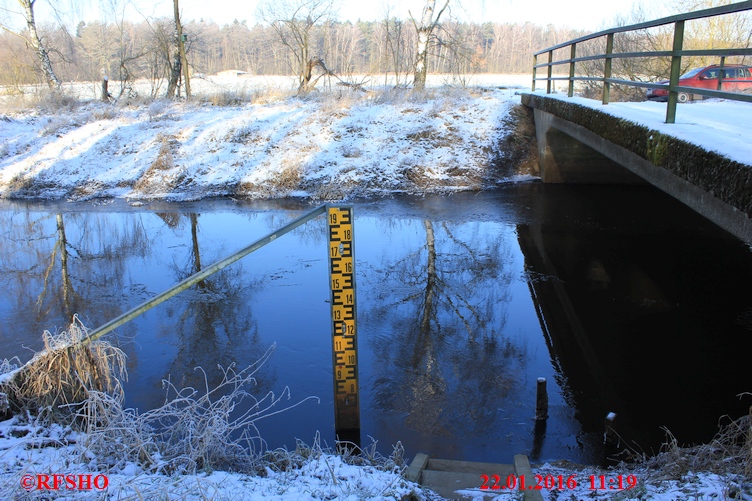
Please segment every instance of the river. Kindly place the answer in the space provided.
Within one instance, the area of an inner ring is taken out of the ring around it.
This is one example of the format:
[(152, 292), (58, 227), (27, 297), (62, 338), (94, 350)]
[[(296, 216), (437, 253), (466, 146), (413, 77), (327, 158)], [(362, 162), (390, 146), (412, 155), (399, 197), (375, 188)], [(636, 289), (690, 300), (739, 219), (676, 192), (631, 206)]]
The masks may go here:
[[(659, 450), (668, 429), (680, 444), (706, 442), (714, 435), (721, 415), (742, 416), (751, 402), (736, 396), (752, 389), (746, 347), (752, 325), (752, 255), (749, 247), (650, 186), (559, 186), (532, 182), (506, 185), (489, 192), (351, 201), (354, 215), (362, 442), (388, 455), (399, 440), (409, 458), (422, 451), (442, 458), (509, 463), (515, 453), (527, 453), (533, 461), (563, 459), (595, 465), (625, 446), (646, 454)], [(145, 411), (165, 400), (164, 379), (179, 387), (217, 385), (224, 367), (250, 365), (274, 345), (274, 354), (257, 373), (255, 395), (291, 393), (268, 412), (295, 406), (256, 422), (267, 448), (295, 447), (296, 439), (334, 446), (333, 389), (326, 222), (321, 216), (118, 329), (110, 338), (127, 353), (126, 405)], [(17, 356), (25, 362), (41, 344), (41, 332), (64, 330), (75, 312), (88, 328), (96, 327), (315, 207), (303, 201), (240, 201), (221, 199), (175, 204), (156, 202), (133, 206), (119, 199), (85, 203), (3, 201), (0, 207), (3, 242), (0, 248), (0, 328), (1, 358)], [(544, 425), (534, 423), (536, 379), (547, 378), (550, 414)], [(603, 446), (604, 417), (615, 411), (620, 447)]]

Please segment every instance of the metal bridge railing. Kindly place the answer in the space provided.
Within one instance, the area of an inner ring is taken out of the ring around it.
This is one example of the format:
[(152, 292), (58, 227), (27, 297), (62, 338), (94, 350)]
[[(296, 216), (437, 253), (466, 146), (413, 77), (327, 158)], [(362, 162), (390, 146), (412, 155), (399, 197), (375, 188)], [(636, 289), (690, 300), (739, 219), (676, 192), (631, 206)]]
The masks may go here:
[[(534, 53), (532, 90), (536, 91), (536, 81), (547, 81), (547, 93), (551, 93), (553, 82), (559, 80), (568, 81), (568, 96), (573, 97), (575, 81), (588, 81), (603, 82), (603, 104), (608, 104), (610, 97), (610, 85), (614, 84), (637, 87), (663, 88), (669, 90), (666, 119), (666, 123), (674, 123), (679, 93), (683, 92), (740, 101), (752, 102), (752, 95), (732, 92), (725, 92), (720, 90), (721, 75), (718, 90), (703, 89), (678, 85), (681, 69), (681, 57), (686, 56), (713, 56), (720, 57), (720, 68), (724, 67), (726, 57), (752, 55), (752, 48), (745, 47), (722, 49), (692, 50), (683, 50), (685, 21), (706, 18), (752, 10), (752, 0), (688, 13), (637, 24), (605, 30), (556, 45)], [(671, 65), (669, 85), (612, 78), (612, 60), (618, 59), (645, 58), (648, 57), (671, 57)], [(614, 52), (614, 34), (631, 32), (673, 24), (673, 50), (665, 51)], [(603, 77), (590, 77), (576, 76), (576, 63), (604, 59)], [(577, 46), (581, 43), (604, 37), (606, 40), (605, 53), (581, 57), (577, 57)], [(559, 65), (569, 65), (569, 77), (553, 77), (553, 68)], [(566, 59), (553, 60), (554, 51), (570, 47), (570, 57)], [(544, 77), (538, 77), (538, 70), (545, 68), (548, 74)], [(548, 54), (547, 62), (539, 63), (539, 55)]]

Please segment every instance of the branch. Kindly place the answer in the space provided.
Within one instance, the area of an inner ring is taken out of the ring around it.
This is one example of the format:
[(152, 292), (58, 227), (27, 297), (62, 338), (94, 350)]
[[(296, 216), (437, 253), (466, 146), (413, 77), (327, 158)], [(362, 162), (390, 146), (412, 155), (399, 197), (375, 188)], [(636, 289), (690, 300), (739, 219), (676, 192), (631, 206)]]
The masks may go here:
[(24, 36), (21, 34), (17, 33), (6, 26), (1, 24), (0, 25), (0, 29), (1, 29), (6, 32), (19, 38), (24, 41), (27, 45), (29, 44), (29, 40)]

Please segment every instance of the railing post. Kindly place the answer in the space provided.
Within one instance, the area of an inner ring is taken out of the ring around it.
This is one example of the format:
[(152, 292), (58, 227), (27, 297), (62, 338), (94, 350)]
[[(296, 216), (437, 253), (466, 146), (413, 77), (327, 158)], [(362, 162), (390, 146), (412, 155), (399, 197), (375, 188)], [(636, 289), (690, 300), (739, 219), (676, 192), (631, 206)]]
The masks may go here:
[(719, 91), (723, 90), (722, 89), (723, 71), (725, 66), (725, 61), (726, 57), (722, 56), (720, 60), (720, 63), (718, 75), (717, 90)]
[(535, 92), (536, 88), (536, 84), (537, 68), (536, 69), (537, 64), (538, 56), (534, 54), (534, 60), (532, 74), (532, 92)]
[(547, 79), (547, 94), (551, 94), (552, 82), (552, 72), (553, 50), (550, 50), (548, 53)]
[(576, 42), (571, 45), (570, 61), (569, 82), (568, 97), (573, 97), (574, 89), (575, 66), (576, 50)]
[(604, 105), (609, 103), (610, 97), (610, 82), (608, 82), (612, 75), (612, 58), (614, 34), (612, 33), (607, 35), (604, 69), (603, 95), (602, 102)]
[(666, 123), (675, 123), (676, 108), (678, 99), (678, 93), (675, 87), (678, 85), (681, 69), (681, 52), (683, 47), (684, 25), (684, 21), (676, 21), (674, 29), (674, 37), (672, 53), (671, 69), (669, 87), (669, 92), (666, 119)]

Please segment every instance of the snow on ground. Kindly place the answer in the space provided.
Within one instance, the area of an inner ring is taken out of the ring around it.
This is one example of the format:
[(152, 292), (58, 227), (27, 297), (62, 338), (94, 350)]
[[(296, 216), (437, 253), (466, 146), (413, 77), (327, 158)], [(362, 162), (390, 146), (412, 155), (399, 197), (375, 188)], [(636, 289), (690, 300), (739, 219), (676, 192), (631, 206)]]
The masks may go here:
[(408, 91), (388, 90), (365, 92), (335, 89), (301, 98), (290, 96), (268, 101), (261, 92), (250, 105), (215, 106), (209, 101), (191, 103), (158, 101), (135, 107), (106, 105), (95, 101), (60, 112), (21, 112), (4, 116), (0, 126), (0, 195), (7, 197), (61, 198), (78, 200), (104, 196), (185, 200), (224, 195), (259, 197), (307, 196), (329, 199), (400, 192), (419, 193), (477, 189), (496, 183), (499, 174), (494, 171), (495, 147), (505, 131), (502, 122), (510, 107), (519, 102), (514, 89), (465, 89), (453, 87), (416, 95)]
[[(265, 475), (247, 475), (216, 471), (192, 475), (176, 475), (170, 476), (146, 473), (137, 465), (130, 463), (118, 470), (101, 471), (96, 468), (96, 458), (90, 458), (83, 445), (86, 436), (68, 432), (56, 424), (48, 428), (39, 428), (32, 425), (19, 426), (10, 421), (0, 422), (0, 500), (35, 499), (83, 500), (90, 499), (147, 500), (154, 499), (255, 501), (265, 499), (288, 500), (334, 499), (349, 500), (369, 499), (374, 500), (401, 500), (413, 495), (420, 499), (424, 497), (419, 486), (404, 479), (396, 472), (383, 470), (370, 466), (355, 466), (345, 463), (340, 456), (329, 454), (313, 454), (301, 467), (278, 472), (266, 467)], [(40, 443), (50, 444), (39, 449)]]
[[(515, 92), (528, 89), (525, 75), (476, 78), (484, 87), (430, 87), (426, 96), (374, 87), (367, 93), (333, 88), (301, 98), (275, 91), (273, 85), (290, 85), (272, 77), (217, 79), (209, 89), (253, 97), (252, 104), (217, 106), (206, 96), (191, 103), (159, 101), (138, 105), (108, 105), (95, 101), (46, 112), (50, 106), (0, 115), (0, 196), (81, 200), (107, 196), (143, 199), (193, 200), (213, 196), (275, 197), (306, 196), (322, 199), (342, 199), (354, 196), (376, 196), (395, 192), (434, 193), (490, 187), (507, 179), (509, 172), (499, 168), (504, 156), (498, 150), (498, 142), (508, 131), (508, 110), (520, 101)], [(752, 163), (752, 104), (714, 100), (679, 105), (676, 124), (664, 124), (666, 104), (649, 102), (602, 104), (598, 101), (575, 97), (573, 101), (703, 146), (746, 164)], [(552, 94), (554, 98), (567, 99), (563, 94)]]
[[(11, 420), (0, 423), (0, 499), (45, 499), (76, 500), (99, 499), (136, 500), (152, 499), (253, 501), (262, 499), (293, 500), (335, 499), (340, 500), (441, 500), (437, 495), (405, 480), (395, 469), (388, 471), (371, 466), (356, 466), (346, 463), (337, 455), (322, 453), (313, 454), (300, 467), (278, 472), (266, 467), (265, 476), (212, 471), (191, 475), (164, 475), (144, 472), (138, 465), (131, 463), (117, 469), (102, 470), (97, 466), (105, 462), (92, 457), (84, 447), (86, 435), (69, 432), (57, 425), (46, 427), (19, 424)], [(533, 469), (533, 474), (541, 476), (540, 485), (550, 476), (552, 489), (543, 488), (539, 491), (546, 501), (623, 500), (672, 501), (694, 500), (699, 501), (752, 500), (752, 484), (739, 477), (701, 472), (688, 474), (681, 481), (660, 479), (659, 472), (649, 472), (640, 468), (631, 471), (624, 468), (605, 471), (590, 467), (554, 466), (547, 463)], [(504, 501), (520, 498), (520, 491), (485, 490), (474, 489), (457, 491), (463, 499)], [(617, 485), (620, 474), (624, 486), (633, 485), (631, 490), (600, 489), (602, 475), (604, 485)], [(509, 480), (502, 478), (498, 485), (505, 485)], [(576, 482), (566, 485), (572, 477)]]

